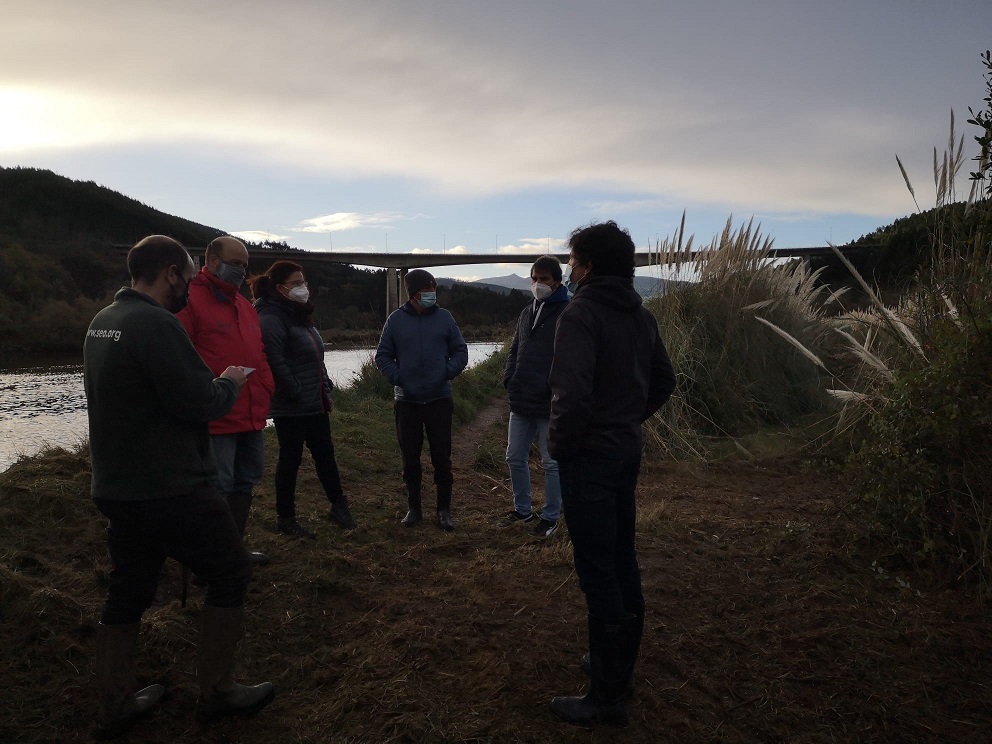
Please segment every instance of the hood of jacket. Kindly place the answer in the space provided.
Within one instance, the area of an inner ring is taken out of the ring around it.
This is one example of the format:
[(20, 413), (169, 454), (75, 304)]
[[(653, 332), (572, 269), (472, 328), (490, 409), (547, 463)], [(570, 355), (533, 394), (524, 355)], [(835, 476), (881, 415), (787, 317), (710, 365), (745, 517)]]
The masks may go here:
[(631, 278), (611, 276), (599, 276), (593, 275), (581, 283), (573, 297), (573, 301), (592, 301), (623, 312), (635, 312), (642, 304), (642, 298), (633, 287), (633, 283)]
[(413, 306), (410, 300), (401, 305), (399, 309), (413, 316), (424, 315), (426, 316), (434, 313), (440, 308), (436, 304), (430, 308), (426, 309), (423, 313), (419, 313)]
[(567, 287), (562, 283), (551, 295), (544, 300), (545, 303), (550, 303), (567, 302), (569, 298)]

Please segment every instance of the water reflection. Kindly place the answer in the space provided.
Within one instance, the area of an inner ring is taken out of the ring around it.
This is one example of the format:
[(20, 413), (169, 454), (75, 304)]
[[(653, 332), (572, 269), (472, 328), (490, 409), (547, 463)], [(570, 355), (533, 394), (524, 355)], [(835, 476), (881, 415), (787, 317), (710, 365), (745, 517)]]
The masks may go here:
[(66, 446), (78, 445), (86, 436), (86, 408), (81, 365), (64, 365), (55, 367), (29, 369), (8, 373), (0, 372), (0, 470), (6, 469), (18, 456), (38, 452), (47, 444)]
[[(87, 438), (86, 406), (81, 364), (62, 364), (52, 366), (23, 367), (0, 372), (0, 471), (5, 470), (19, 457), (36, 453), (48, 445), (75, 447)], [(363, 363), (371, 357), (372, 348), (331, 350), (325, 352), (325, 363), (335, 386), (344, 387), (350, 385)], [(470, 343), (469, 348), (470, 367), (480, 363), (490, 356), (501, 345), (497, 343)]]

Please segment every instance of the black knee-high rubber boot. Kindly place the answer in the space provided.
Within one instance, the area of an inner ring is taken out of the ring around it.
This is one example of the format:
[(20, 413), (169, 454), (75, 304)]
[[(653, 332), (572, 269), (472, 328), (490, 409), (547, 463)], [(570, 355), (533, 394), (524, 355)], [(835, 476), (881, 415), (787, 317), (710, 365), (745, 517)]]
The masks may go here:
[(408, 504), (408, 511), (405, 517), (401, 520), (404, 525), (408, 527), (412, 527), (422, 520), (422, 507), (421, 482), (407, 482), (405, 486)]
[[(235, 523), (240, 535), (244, 536), (253, 498), (252, 491), (227, 492), (225, 495)], [(269, 565), (270, 559), (266, 554), (256, 551), (249, 551), (249, 559), (253, 565)]]
[(446, 531), (450, 531), (454, 530), (454, 524), (450, 514), (453, 487), (451, 483), (438, 483), (436, 487), (437, 491), (437, 523), (440, 528)]

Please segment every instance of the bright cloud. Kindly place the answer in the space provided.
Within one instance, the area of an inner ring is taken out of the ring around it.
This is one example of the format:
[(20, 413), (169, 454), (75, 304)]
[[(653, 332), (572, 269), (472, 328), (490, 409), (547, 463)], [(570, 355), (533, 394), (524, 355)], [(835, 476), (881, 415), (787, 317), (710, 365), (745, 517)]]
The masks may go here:
[(242, 239), (248, 241), (256, 243), (270, 242), (283, 242), (288, 241), (288, 236), (273, 233), (266, 231), (250, 230), (244, 231), (234, 231), (230, 232), (231, 235)]
[(566, 239), (546, 237), (548, 238), (524, 238), (515, 244), (501, 245), (498, 249), (498, 253), (503, 254), (517, 254), (526, 253), (543, 254), (564, 252), (564, 247), (566, 243)]
[(386, 229), (392, 227), (398, 222), (417, 219), (417, 216), (406, 215), (399, 213), (378, 213), (364, 214), (353, 212), (340, 212), (307, 219), (302, 221), (297, 227), (292, 229), (296, 232), (306, 232), (319, 233), (338, 232), (370, 227)]

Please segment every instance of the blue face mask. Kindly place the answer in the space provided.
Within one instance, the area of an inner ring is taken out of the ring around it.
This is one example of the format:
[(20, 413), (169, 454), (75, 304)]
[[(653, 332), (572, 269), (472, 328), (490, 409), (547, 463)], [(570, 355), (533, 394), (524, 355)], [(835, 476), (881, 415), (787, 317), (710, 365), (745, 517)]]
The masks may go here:
[(567, 273), (563, 277), (563, 282), (569, 294), (574, 295), (578, 288), (579, 282), (584, 279), (588, 274), (588, 272), (583, 273), (582, 277), (578, 282), (573, 278), (574, 272), (573, 268), (566, 266)]
[(562, 283), (566, 288), (569, 295), (574, 295), (577, 288), (577, 283), (572, 278), (571, 273), (572, 275), (571, 267), (566, 266), (563, 275)]
[(436, 304), (436, 292), (421, 291), (418, 302), (424, 309), (428, 309), (432, 307)]

